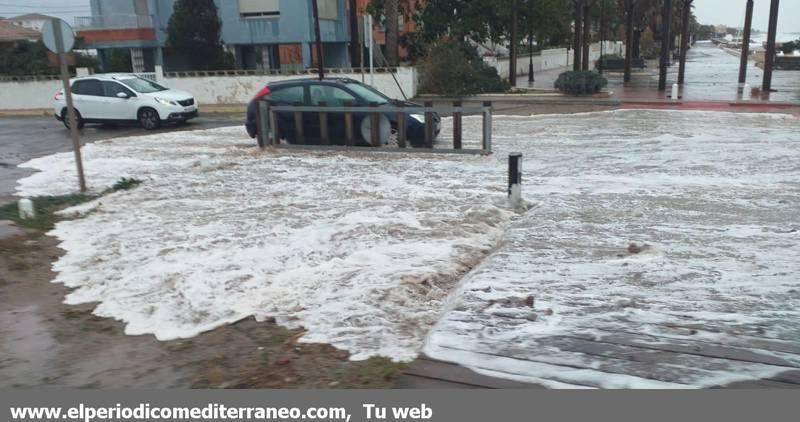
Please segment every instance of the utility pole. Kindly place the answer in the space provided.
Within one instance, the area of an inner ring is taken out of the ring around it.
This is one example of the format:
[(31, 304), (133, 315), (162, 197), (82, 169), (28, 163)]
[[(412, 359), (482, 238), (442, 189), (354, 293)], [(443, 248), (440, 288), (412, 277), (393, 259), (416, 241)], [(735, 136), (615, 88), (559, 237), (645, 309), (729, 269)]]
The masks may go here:
[(682, 23), (679, 70), (678, 83), (679, 85), (683, 85), (685, 81), (685, 73), (688, 50), (689, 38), (689, 28), (691, 12), (692, 0), (683, 0), (682, 19)]
[(779, 10), (779, 0), (772, 0), (771, 4), (769, 21), (768, 38), (767, 42), (762, 91), (769, 93), (772, 91), (772, 77), (776, 52), (776, 38)]
[(361, 56), (363, 49), (359, 35), (358, 16), (357, 5), (356, 0), (348, 0), (349, 30), (351, 38), (350, 49), (351, 66), (354, 68), (361, 66)]
[(317, 0), (312, 0), (313, 16), (314, 24), (315, 28), (316, 44), (317, 55), (319, 80), (324, 80), (324, 55), (321, 38), (319, 17), (318, 2)]
[(573, 65), (573, 71), (578, 71), (582, 69), (581, 65), (582, 53), (581, 54), (582, 39), (583, 6), (583, 0), (574, 0), (575, 12), (573, 52), (574, 56)]
[(516, 77), (517, 47), (518, 39), (517, 41), (518, 7), (518, 0), (512, 0), (511, 29), (510, 51), (509, 74), (509, 81), (512, 87), (516, 87)]
[(749, 55), (749, 50), (754, 4), (754, 0), (748, 0), (747, 5), (744, 30), (741, 51), (741, 56), (739, 76), (739, 80), (737, 80), (742, 88), (746, 82), (747, 76), (747, 70)]
[(671, 33), (672, 4), (672, 0), (664, 0), (662, 15), (662, 30), (660, 66), (659, 79), (659, 83), (658, 87), (659, 91), (665, 91), (667, 84), (667, 76), (668, 64), (670, 59)]

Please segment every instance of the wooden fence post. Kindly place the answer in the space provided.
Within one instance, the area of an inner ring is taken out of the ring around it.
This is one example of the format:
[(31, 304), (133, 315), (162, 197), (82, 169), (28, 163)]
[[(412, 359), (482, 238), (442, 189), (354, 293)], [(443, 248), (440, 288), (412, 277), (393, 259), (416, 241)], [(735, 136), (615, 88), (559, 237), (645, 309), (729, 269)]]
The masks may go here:
[[(407, 114), (403, 111), (397, 112), (397, 126), (398, 148), (406, 148), (407, 132)], [(403, 107), (401, 104), (397, 107)]]
[(303, 121), (303, 112), (294, 112), (295, 136), (295, 142), (299, 145), (305, 144), (304, 130)]
[(270, 115), (272, 135), (271, 144), (275, 145), (279, 145), (281, 141), (280, 137), (279, 124), (278, 113), (270, 108)]
[(380, 132), (380, 113), (373, 110), (378, 107), (378, 103), (374, 102), (370, 102), (370, 111), (369, 115), (370, 121), (371, 144), (376, 147), (381, 147)]
[(492, 103), (488, 101), (483, 103), (484, 112), (483, 110), (483, 137), (482, 148), (484, 154), (491, 154), (492, 150)]
[[(353, 117), (353, 113), (350, 111), (345, 111), (345, 123), (346, 141), (346, 145), (351, 147), (355, 145), (354, 126)], [(352, 102), (345, 102), (345, 107), (351, 107), (353, 106)]]
[(328, 115), (324, 108), (327, 104), (324, 102), (320, 102), (319, 105), (320, 109), (319, 116), (320, 131), (321, 145), (330, 145), (330, 141), (328, 125)]
[[(462, 112), (456, 110), (453, 114), (453, 145), (454, 149), (462, 149)], [(454, 107), (461, 107), (463, 102), (459, 101), (455, 101), (453, 104)]]
[(256, 128), (257, 142), (259, 147), (263, 149), (268, 144), (267, 140), (269, 137), (267, 120), (266, 117), (268, 117), (268, 104), (264, 101), (258, 101), (257, 104)]
[(427, 148), (433, 148), (433, 113), (429, 112), (428, 109), (433, 107), (433, 103), (429, 101), (424, 102), (425, 111), (424, 115), (425, 125), (425, 144)]

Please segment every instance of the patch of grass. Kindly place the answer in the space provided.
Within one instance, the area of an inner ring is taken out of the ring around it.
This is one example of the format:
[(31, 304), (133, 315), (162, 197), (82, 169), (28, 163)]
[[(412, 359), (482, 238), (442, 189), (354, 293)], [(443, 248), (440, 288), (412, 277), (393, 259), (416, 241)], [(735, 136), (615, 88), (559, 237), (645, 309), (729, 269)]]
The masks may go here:
[[(379, 386), (390, 386), (403, 372), (408, 367), (408, 363), (401, 363), (395, 362), (390, 359), (381, 357), (373, 357), (364, 362), (364, 376), (380, 381), (376, 382)], [(389, 384), (383, 384), (382, 380)]]
[(123, 178), (122, 178), (114, 184), (110, 190), (111, 192), (115, 192), (123, 190), (128, 190), (132, 189), (142, 183), (142, 181), (134, 178)]
[(62, 219), (62, 217), (57, 216), (55, 212), (71, 207), (94, 200), (106, 194), (124, 190), (130, 190), (142, 183), (140, 180), (131, 178), (123, 178), (118, 181), (110, 188), (99, 194), (83, 194), (83, 193), (58, 196), (49, 196), (30, 198), (34, 205), (36, 217), (32, 219), (21, 219), (19, 215), (18, 203), (13, 203), (0, 207), (0, 220), (12, 220), (17, 226), (25, 228), (46, 231), (52, 229), (56, 223)]
[(17, 202), (0, 207), (0, 220), (9, 220), (14, 221), (17, 226), (25, 228), (40, 230), (51, 230), (59, 218), (55, 213), (60, 210), (96, 199), (100, 195), (86, 194), (73, 194), (61, 196), (52, 196), (31, 198), (35, 208), (36, 217), (32, 219), (21, 219), (19, 215), (19, 210)]

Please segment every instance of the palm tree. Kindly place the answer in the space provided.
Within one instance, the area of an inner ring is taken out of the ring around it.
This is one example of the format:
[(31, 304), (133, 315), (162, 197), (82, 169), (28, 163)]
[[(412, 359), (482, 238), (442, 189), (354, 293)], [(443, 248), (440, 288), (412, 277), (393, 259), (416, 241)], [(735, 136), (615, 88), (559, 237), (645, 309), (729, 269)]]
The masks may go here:
[(386, 0), (385, 4), (386, 28), (386, 52), (387, 60), (390, 66), (397, 66), (399, 61), (398, 56), (399, 25), (398, 21), (399, 15), (399, 0)]

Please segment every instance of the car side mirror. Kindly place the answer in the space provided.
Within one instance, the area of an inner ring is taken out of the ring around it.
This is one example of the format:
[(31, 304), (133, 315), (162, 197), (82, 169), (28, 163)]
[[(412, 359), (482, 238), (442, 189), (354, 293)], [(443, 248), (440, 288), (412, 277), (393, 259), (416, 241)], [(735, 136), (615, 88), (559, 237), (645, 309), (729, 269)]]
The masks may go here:
[(123, 92), (118, 92), (116, 95), (116, 97), (123, 99), (128, 99), (129, 97), (129, 95), (127, 93)]

